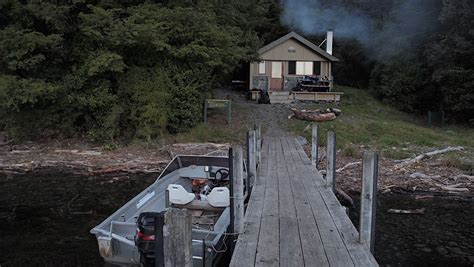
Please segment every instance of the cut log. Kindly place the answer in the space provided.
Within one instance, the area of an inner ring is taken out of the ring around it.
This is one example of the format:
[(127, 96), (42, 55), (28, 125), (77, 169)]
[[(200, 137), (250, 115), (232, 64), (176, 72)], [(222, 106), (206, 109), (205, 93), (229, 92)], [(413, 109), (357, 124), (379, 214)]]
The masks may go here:
[(310, 121), (322, 122), (327, 121), (331, 121), (335, 119), (336, 119), (336, 117), (335, 113), (329, 113), (323, 114), (309, 110), (299, 110), (295, 108), (291, 108), (292, 112), (293, 111), (296, 118), (305, 120)]

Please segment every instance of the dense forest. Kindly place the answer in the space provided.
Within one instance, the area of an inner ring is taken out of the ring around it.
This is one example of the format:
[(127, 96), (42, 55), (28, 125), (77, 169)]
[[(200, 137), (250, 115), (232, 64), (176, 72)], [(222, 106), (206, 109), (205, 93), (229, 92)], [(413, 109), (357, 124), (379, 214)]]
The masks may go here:
[[(270, 0), (188, 0), (148, 1), (144, 0), (36, 1), (2, 0), (0, 4), (0, 130), (6, 130), (13, 137), (50, 136), (86, 136), (97, 139), (134, 138), (152, 138), (163, 134), (185, 131), (196, 125), (201, 117), (203, 99), (211, 94), (213, 89), (229, 83), (236, 68), (259, 58), (256, 52), (259, 47), (292, 30), (300, 31), (309, 38), (321, 41), (322, 31), (307, 31), (283, 17), (291, 7), (286, 1)], [(433, 0), (436, 4), (430, 6), (429, 13), (435, 17), (434, 28), (415, 42), (400, 40), (406, 47), (375, 57), (371, 51), (377, 51), (377, 44), (365, 45), (364, 41), (349, 35), (336, 36), (335, 54), (343, 61), (334, 68), (337, 83), (361, 87), (372, 91), (374, 95), (404, 111), (420, 113), (430, 110), (445, 110), (453, 122), (467, 123), (474, 115), (474, 30), (474, 2), (467, 0)], [(336, 1), (314, 1), (322, 5), (344, 5), (344, 10), (357, 10), (381, 25), (393, 11), (394, 0), (381, 0), (375, 9), (372, 5), (375, 0), (340, 0)], [(318, 5), (310, 15), (316, 20), (309, 23), (318, 24)], [(385, 42), (390, 42), (390, 36), (378, 36)]]

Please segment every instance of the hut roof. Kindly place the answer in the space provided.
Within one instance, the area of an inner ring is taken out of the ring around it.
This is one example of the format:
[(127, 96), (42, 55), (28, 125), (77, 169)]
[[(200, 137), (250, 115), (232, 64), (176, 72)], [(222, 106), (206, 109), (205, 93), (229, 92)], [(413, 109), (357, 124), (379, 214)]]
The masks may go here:
[(296, 39), (298, 41), (306, 46), (312, 50), (316, 53), (329, 60), (330, 61), (334, 62), (339, 61), (339, 59), (330, 54), (305, 38), (293, 31), (266, 45), (258, 50), (258, 54), (262, 54), (271, 49), (292, 38)]

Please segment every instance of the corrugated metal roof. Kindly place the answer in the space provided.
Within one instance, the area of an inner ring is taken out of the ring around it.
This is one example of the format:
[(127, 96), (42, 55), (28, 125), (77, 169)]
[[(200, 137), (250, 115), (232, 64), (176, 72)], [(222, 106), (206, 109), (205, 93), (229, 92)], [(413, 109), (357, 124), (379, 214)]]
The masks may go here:
[(259, 49), (257, 53), (262, 54), (267, 51), (279, 45), (289, 39), (293, 38), (297, 40), (312, 50), (330, 61), (334, 62), (339, 61), (339, 59), (329, 54), (324, 50), (320, 48), (316, 45), (300, 35), (295, 32), (292, 31), (286, 35)]

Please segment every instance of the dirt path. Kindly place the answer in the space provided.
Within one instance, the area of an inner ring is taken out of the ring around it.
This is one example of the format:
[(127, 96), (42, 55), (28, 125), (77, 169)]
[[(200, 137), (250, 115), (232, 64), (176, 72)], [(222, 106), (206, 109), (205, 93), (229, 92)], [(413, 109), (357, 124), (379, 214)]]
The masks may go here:
[(282, 126), (290, 113), (287, 105), (279, 104), (258, 104), (253, 101), (248, 101), (245, 93), (225, 90), (219, 90), (215, 93), (217, 98), (231, 98), (233, 102), (234, 106), (236, 106), (237, 112), (242, 110), (246, 114), (245, 118), (249, 123), (251, 125), (256, 124), (260, 124), (265, 134), (269, 136), (287, 136), (292, 134), (285, 130), (284, 130)]

